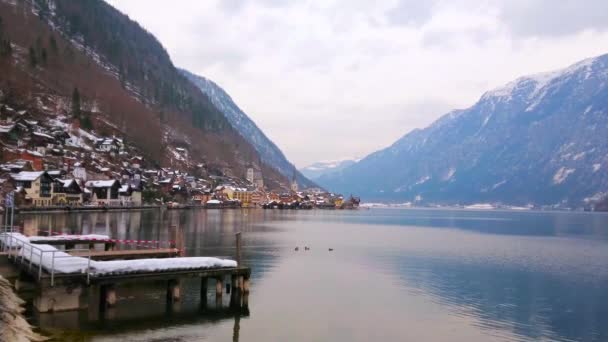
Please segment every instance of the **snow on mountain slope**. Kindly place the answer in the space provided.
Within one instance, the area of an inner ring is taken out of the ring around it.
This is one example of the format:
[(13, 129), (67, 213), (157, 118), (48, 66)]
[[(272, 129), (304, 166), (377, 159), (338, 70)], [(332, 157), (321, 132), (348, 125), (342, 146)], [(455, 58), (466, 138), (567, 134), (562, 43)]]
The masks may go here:
[(320, 177), (317, 182), (331, 190), (353, 192), (371, 200), (390, 200), (461, 204), (497, 202), (515, 205), (554, 205), (563, 207), (585, 205), (599, 194), (608, 192), (608, 172), (598, 172), (608, 165), (608, 54), (582, 61), (562, 70), (519, 78), (502, 87), (487, 92), (470, 108), (450, 112), (426, 128), (412, 131), (387, 148), (371, 154), (359, 162), (339, 172)]
[(336, 172), (338, 172), (356, 163), (359, 159), (351, 158), (337, 160), (321, 161), (317, 162), (300, 169), (300, 172), (310, 179), (314, 181), (320, 177)]
[[(289, 162), (283, 153), (243, 111), (238, 106), (226, 92), (222, 88), (212, 81), (204, 77), (193, 74), (186, 70), (181, 69), (180, 72), (185, 76), (210, 98), (212, 103), (221, 111), (230, 123), (256, 150), (260, 154), (262, 161), (278, 170), (282, 174), (289, 179), (293, 177), (295, 166)], [(300, 186), (307, 187), (312, 187), (316, 185), (296, 170), (296, 177)]]

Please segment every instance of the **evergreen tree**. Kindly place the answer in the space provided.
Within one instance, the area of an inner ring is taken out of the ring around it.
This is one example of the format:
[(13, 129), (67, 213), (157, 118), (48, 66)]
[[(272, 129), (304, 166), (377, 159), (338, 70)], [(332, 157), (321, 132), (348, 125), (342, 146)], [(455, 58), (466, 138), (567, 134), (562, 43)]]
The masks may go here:
[(80, 121), (82, 127), (85, 129), (89, 130), (93, 129), (93, 125), (89, 113), (85, 113)]
[(75, 87), (72, 94), (72, 108), (71, 106), (72, 116), (75, 118), (80, 118), (81, 110), (81, 104), (80, 95), (78, 90), (79, 89)]
[(41, 63), (44, 65), (46, 65), (47, 61), (47, 52), (46, 48), (42, 48), (41, 52), (40, 56), (41, 54)]
[(58, 47), (57, 42), (54, 36), (55, 35), (51, 35), (49, 39), (49, 43), (51, 51), (53, 54), (57, 54), (58, 50)]
[(31, 67), (36, 67), (37, 63), (38, 63), (36, 55), (36, 53), (33, 47), (30, 47), (29, 50), (29, 63)]

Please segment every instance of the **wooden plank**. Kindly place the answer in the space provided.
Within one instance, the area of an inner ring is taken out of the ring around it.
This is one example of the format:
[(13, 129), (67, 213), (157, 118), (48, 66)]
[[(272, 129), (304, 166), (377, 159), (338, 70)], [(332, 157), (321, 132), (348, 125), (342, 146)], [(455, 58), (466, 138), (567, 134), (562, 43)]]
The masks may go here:
[(129, 259), (154, 258), (165, 258), (178, 256), (179, 250), (174, 248), (168, 248), (164, 249), (153, 249), (131, 250), (118, 250), (100, 251), (94, 250), (88, 251), (68, 251), (70, 255), (85, 257), (90, 255), (93, 260), (106, 260)]
[(61, 245), (72, 244), (70, 245), (85, 244), (115, 244), (109, 240), (89, 239), (52, 239), (46, 240), (42, 239), (38, 239), (33, 241), (30, 241), (30, 243), (35, 244)]
[[(235, 268), (204, 268), (198, 269), (170, 270), (151, 272), (133, 272), (110, 274), (97, 275), (90, 278), (91, 284), (110, 284), (130, 282), (153, 281), (175, 279), (175, 278), (198, 277), (214, 278), (232, 275), (241, 275), (247, 278), (251, 275), (251, 269), (248, 267), (237, 267)], [(60, 274), (55, 273), (55, 284), (86, 283), (86, 274)], [(50, 274), (43, 272), (42, 279), (38, 282), (41, 287), (46, 287), (50, 286)]]

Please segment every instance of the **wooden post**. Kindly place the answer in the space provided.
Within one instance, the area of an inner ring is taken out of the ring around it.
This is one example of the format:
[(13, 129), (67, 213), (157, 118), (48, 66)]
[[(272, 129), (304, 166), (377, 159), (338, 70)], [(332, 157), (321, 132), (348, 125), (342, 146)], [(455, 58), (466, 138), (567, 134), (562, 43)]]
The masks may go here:
[(242, 288), (244, 293), (249, 293), (250, 289), (250, 281), (249, 277), (245, 278), (244, 277), (243, 286)]
[(115, 305), (117, 301), (116, 289), (115, 286), (109, 286), (106, 291), (106, 302), (109, 307), (111, 307)]
[(175, 225), (171, 225), (170, 228), (171, 235), (170, 233), (171, 239), (170, 248), (177, 248), (176, 242), (177, 238), (177, 230), (176, 232), (177, 227)]
[(236, 258), (237, 266), (241, 266), (241, 259), (242, 255), (241, 254), (242, 242), (241, 238), (242, 236), (241, 232), (239, 232), (235, 234), (236, 238)]
[(244, 285), (244, 277), (242, 276), (238, 276), (237, 279), (237, 284), (239, 285), (237, 285), (240, 291), (243, 291)]
[(181, 297), (181, 292), (180, 283), (178, 279), (172, 279), (168, 281), (167, 288), (167, 301), (171, 303), (172, 302), (176, 302), (180, 301)]
[(107, 307), (115, 306), (117, 299), (115, 286), (112, 283), (107, 285), (100, 285), (100, 304), (99, 308), (101, 312), (105, 311)]
[(219, 278), (216, 278), (216, 297), (222, 297), (223, 293), (223, 280), (221, 277), (217, 277)]
[(202, 277), (201, 280), (201, 287), (200, 291), (201, 301), (201, 306), (205, 307), (207, 304), (207, 300), (208, 282), (208, 278), (204, 277)]
[(231, 280), (232, 288), (233, 290), (237, 290), (239, 287), (238, 281), (238, 277), (235, 275), (231, 275)]

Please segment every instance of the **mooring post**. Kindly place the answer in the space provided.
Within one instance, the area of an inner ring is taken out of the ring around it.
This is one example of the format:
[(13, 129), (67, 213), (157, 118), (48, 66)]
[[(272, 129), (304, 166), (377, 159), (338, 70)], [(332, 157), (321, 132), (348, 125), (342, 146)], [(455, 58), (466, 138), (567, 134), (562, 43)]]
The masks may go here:
[(231, 274), (231, 282), (233, 290), (235, 290), (239, 289), (238, 279), (237, 275), (233, 274), (232, 276)]
[(236, 258), (237, 266), (241, 266), (241, 257), (242, 239), (241, 241), (242, 233), (240, 232), (238, 232), (235, 234), (236, 238)]
[(243, 283), (242, 289), (244, 293), (249, 293), (250, 289), (250, 281), (249, 277), (245, 277)]
[(106, 308), (111, 307), (115, 305), (117, 300), (115, 285), (113, 284), (109, 284), (105, 285), (100, 285), (100, 305), (99, 307), (102, 312), (106, 310)]
[(216, 280), (216, 297), (222, 297), (223, 293), (223, 281), (222, 277), (217, 277)]
[(201, 277), (201, 287), (200, 291), (201, 299), (201, 306), (205, 307), (207, 303), (208, 282), (208, 278), (206, 277)]
[(170, 248), (177, 248), (177, 226), (173, 225), (171, 225), (170, 228)]
[(167, 292), (167, 301), (170, 302), (175, 302), (180, 301), (181, 297), (181, 292), (179, 279), (171, 279), (168, 281)]

